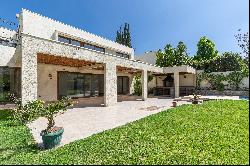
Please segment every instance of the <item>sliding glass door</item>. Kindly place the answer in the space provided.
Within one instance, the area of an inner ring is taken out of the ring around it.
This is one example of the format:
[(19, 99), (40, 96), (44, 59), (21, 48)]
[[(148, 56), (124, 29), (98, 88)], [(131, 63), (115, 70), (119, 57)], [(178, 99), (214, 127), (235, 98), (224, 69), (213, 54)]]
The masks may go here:
[(103, 95), (103, 88), (104, 86), (102, 85), (104, 81), (103, 80), (103, 75), (85, 74), (81, 73), (65, 72), (58, 72), (58, 97), (59, 99), (64, 96), (67, 96), (72, 98), (87, 97), (95, 96), (99, 96)]
[(129, 93), (129, 78), (126, 76), (118, 76), (117, 79), (117, 93), (120, 94), (121, 94), (125, 95)]

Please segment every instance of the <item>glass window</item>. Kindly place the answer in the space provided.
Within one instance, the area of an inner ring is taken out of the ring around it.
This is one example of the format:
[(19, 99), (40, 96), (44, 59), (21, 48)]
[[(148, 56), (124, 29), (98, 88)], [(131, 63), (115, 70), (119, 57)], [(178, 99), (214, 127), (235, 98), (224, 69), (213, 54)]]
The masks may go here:
[(59, 77), (58, 81), (59, 85), (58, 90), (59, 88), (58, 97), (60, 98), (64, 96), (73, 97), (73, 98), (84, 97), (96, 96), (103, 95), (104, 79), (103, 75), (97, 75), (77, 73), (63, 72), (59, 72)]
[(71, 42), (71, 44), (76, 46), (80, 46), (82, 44), (80, 42), (72, 39)]
[(96, 51), (105, 52), (104, 48), (99, 47), (95, 47), (95, 49)]
[(117, 79), (117, 93), (119, 94), (123, 94), (125, 95), (129, 93), (129, 78), (126, 76), (118, 76)]
[(129, 55), (128, 54), (124, 54), (119, 52), (116, 52), (116, 55), (121, 57), (128, 58), (129, 58)]
[(9, 100), (9, 96), (10, 94), (14, 94), (16, 97), (20, 97), (21, 83), (21, 70), (22, 69), (18, 68), (0, 67), (0, 102), (10, 102)]
[(58, 37), (58, 41), (65, 43), (71, 44), (70, 43), (70, 39), (65, 37), (59, 36)]
[(88, 44), (84, 44), (84, 47), (90, 49), (94, 50), (96, 48), (92, 45)]
[(116, 55), (122, 57), (122, 53), (116, 52)]

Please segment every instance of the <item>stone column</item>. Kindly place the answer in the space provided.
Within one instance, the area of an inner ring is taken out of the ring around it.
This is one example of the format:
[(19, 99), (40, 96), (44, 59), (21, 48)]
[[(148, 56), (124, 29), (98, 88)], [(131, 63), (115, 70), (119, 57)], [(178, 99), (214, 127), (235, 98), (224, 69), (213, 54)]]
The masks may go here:
[(25, 37), (23, 37), (22, 40), (21, 59), (22, 59), (21, 72), (21, 92), (22, 104), (24, 104), (28, 102), (29, 101), (37, 100), (37, 88), (38, 84), (37, 77), (37, 54), (32, 48), (32, 46), (29, 46), (30, 41), (25, 41)]
[(117, 81), (116, 64), (114, 62), (111, 62), (104, 64), (104, 102), (105, 106), (109, 106), (113, 105), (117, 103)]
[(129, 77), (129, 94), (133, 94), (134, 92), (134, 79), (135, 75), (133, 74), (132, 73)]
[(142, 100), (146, 101), (145, 100), (147, 99), (148, 89), (147, 85), (148, 81), (147, 82), (148, 78), (147, 70), (143, 70), (141, 76), (142, 90)]
[(179, 72), (175, 72), (174, 75), (174, 80), (175, 94), (175, 98), (178, 98), (179, 96)]

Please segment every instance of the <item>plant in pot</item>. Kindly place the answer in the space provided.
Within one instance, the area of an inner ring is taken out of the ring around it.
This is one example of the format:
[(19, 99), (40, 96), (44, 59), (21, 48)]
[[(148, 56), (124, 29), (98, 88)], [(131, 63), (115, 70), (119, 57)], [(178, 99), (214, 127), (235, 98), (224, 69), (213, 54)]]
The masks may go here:
[(64, 131), (62, 127), (59, 127), (55, 126), (55, 122), (54, 119), (56, 116), (65, 112), (67, 107), (72, 106), (72, 103), (69, 98), (62, 98), (61, 100), (45, 104), (45, 102), (41, 100), (30, 101), (23, 105), (21, 104), (21, 100), (14, 97), (13, 98), (14, 101), (17, 106), (13, 111), (15, 119), (22, 124), (26, 124), (35, 120), (39, 118), (39, 117), (43, 117), (47, 119), (48, 123), (48, 125), (46, 129), (42, 131), (41, 130), (41, 134), (44, 146), (45, 149), (49, 149), (59, 145)]
[(55, 122), (54, 119), (56, 116), (65, 112), (67, 107), (71, 106), (72, 104), (72, 102), (70, 102), (69, 98), (62, 98), (61, 100), (44, 105), (43, 109), (40, 115), (41, 117), (45, 117), (46, 118), (48, 122), (47, 124), (48, 124), (46, 129), (41, 131), (40, 136), (41, 134), (42, 138), (45, 149), (49, 149), (54, 147), (60, 144), (61, 139), (64, 131), (63, 127), (59, 127), (55, 126)]
[(199, 100), (199, 99), (198, 95), (194, 94), (193, 93), (194, 98), (192, 100), (192, 104), (198, 104)]

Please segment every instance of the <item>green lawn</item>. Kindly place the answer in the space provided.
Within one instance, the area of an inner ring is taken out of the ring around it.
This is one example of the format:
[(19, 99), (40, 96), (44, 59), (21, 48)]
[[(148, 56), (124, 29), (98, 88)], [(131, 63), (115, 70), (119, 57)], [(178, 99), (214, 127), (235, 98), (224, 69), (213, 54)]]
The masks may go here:
[(185, 105), (156, 114), (126, 125), (94, 135), (83, 140), (80, 140), (56, 149), (47, 151), (39, 151), (35, 147), (30, 134), (26, 127), (22, 126), (14, 126), (10, 114), (5, 111), (0, 113), (0, 164), (249, 164), (249, 105), (248, 101), (231, 101), (210, 101), (200, 105)]

